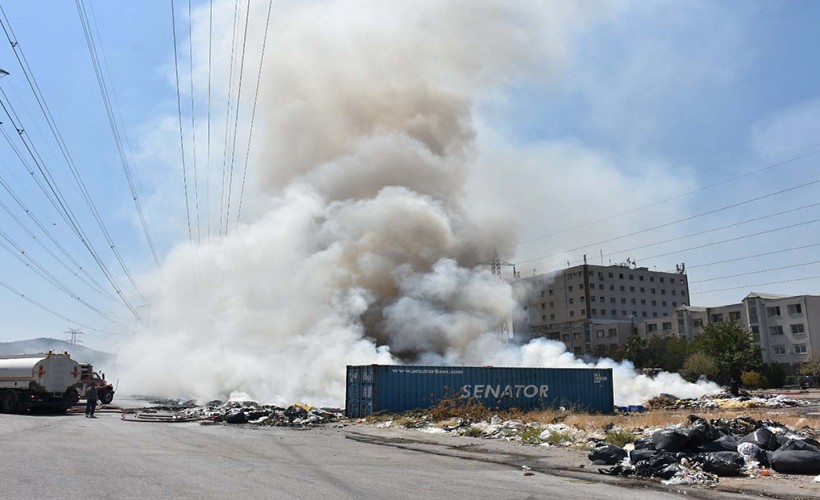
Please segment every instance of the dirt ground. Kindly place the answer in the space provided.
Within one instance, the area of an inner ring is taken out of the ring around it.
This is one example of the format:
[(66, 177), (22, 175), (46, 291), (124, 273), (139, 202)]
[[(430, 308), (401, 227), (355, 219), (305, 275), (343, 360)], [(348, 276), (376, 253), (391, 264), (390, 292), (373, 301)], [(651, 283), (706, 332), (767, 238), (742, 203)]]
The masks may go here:
[[(820, 498), (820, 483), (813, 482), (814, 476), (781, 474), (772, 472), (771, 476), (739, 477), (722, 477), (716, 487), (690, 486), (664, 486), (658, 481), (601, 475), (598, 470), (610, 466), (596, 466), (586, 457), (590, 450), (586, 447), (529, 445), (514, 441), (463, 436), (422, 430), (398, 428), (379, 428), (372, 425), (350, 425), (351, 439), (368, 439), (386, 446), (397, 446), (432, 453), (457, 454), (467, 459), (492, 461), (516, 467), (529, 467), (521, 471), (575, 477), (582, 481), (615, 482), (620, 485), (627, 484), (636, 488), (648, 488), (703, 498), (726, 497), (755, 497), (788, 499)], [(744, 416), (781, 422), (796, 429), (820, 431), (820, 390), (802, 391), (792, 390), (780, 392), (796, 399), (803, 399), (816, 402), (808, 406), (784, 408), (764, 408), (729, 410), (696, 410), (692, 409), (668, 410), (610, 417), (613, 422), (626, 430), (651, 424), (683, 422), (690, 415), (695, 414), (705, 418), (728, 418)], [(600, 425), (608, 418), (598, 415), (590, 425)]]

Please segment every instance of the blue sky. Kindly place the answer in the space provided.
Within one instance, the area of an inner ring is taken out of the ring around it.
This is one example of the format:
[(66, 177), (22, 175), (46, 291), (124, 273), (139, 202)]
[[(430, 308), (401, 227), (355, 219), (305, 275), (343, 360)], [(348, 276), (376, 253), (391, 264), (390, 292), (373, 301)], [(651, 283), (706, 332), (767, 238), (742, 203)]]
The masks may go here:
[[(686, 261), (695, 305), (734, 303), (751, 291), (791, 294), (819, 294), (820, 279), (749, 287), (745, 286), (820, 275), (819, 254), (820, 246), (709, 266), (703, 264), (820, 243), (817, 222), (688, 252), (679, 250), (820, 218), (820, 207), (801, 208), (819, 201), (817, 184), (649, 232), (577, 250), (573, 249), (820, 179), (819, 154), (687, 196), (680, 195), (771, 165), (820, 150), (820, 70), (813, 62), (820, 48), (820, 3), (809, 1), (636, 2), (586, 3), (578, 27), (560, 35), (564, 50), (545, 67), (513, 75), (491, 95), (480, 96), (473, 104), (478, 135), (471, 200), (515, 218), (521, 245), (508, 245), (505, 255), (524, 274), (560, 268), (566, 261), (612, 253), (613, 263), (636, 257), (641, 265), (667, 270)], [(187, 237), (178, 165), (168, 166), (177, 113), (173, 71), (173, 42), (168, 1), (85, 2), (99, 35), (117, 105), (150, 227), (161, 258)], [(2, 6), (91, 195), (135, 279), (154, 268), (117, 156), (74, 2), (6, 2)], [(113, 324), (44, 281), (4, 251), (0, 255), (0, 280), (54, 311), (87, 327), (87, 344), (106, 348), (115, 337), (135, 329), (127, 310), (77, 281), (34, 244), (5, 212), (0, 212), (0, 228), (91, 304), (118, 322)], [(0, 84), (56, 178), (98, 247), (106, 247), (67, 171), (7, 40), (0, 38), (0, 67), (11, 73)], [(59, 240), (97, 280), (104, 280), (80, 243), (51, 210), (4, 140), (0, 140), (0, 173), (54, 230)], [(47, 312), (0, 288), (0, 307), (5, 319), (0, 341), (42, 336), (63, 337), (64, 331), (77, 325)], [(707, 234), (636, 250), (629, 249), (790, 209), (795, 212)], [(590, 222), (678, 196), (675, 200), (596, 224)], [(180, 35), (187, 35), (187, 3), (177, 2)], [(130, 288), (115, 259), (107, 252), (104, 258), (125, 289)], [(725, 279), (720, 277), (793, 265), (798, 267)], [(0, 200), (12, 206), (13, 198), (0, 189)], [(206, 108), (198, 100), (197, 111), (201, 119)], [(3, 127), (16, 135), (3, 114)], [(194, 1), (200, 11), (208, 4)]]

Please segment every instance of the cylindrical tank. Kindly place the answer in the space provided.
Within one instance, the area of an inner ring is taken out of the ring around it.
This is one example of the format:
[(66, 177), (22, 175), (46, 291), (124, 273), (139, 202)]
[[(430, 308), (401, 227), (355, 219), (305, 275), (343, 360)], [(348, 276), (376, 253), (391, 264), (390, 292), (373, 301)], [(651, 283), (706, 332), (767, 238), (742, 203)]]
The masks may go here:
[(81, 372), (79, 364), (67, 354), (45, 353), (47, 354), (34, 354), (0, 357), (0, 387), (9, 388), (27, 388), (30, 382), (35, 382), (43, 392), (59, 393), (76, 384), (80, 381)]

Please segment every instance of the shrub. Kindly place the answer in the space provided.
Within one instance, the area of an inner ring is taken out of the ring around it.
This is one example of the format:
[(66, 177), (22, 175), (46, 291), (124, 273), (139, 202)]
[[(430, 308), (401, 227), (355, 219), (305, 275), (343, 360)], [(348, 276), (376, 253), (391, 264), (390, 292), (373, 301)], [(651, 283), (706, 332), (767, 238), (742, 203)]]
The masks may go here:
[(772, 362), (765, 366), (765, 377), (768, 381), (768, 388), (780, 388), (784, 386), (786, 382), (786, 372), (780, 364)]
[(702, 352), (695, 352), (687, 358), (683, 365), (681, 373), (686, 379), (693, 382), (702, 376), (711, 379), (715, 379), (718, 373), (718, 367), (714, 360), (708, 355)]
[(742, 382), (745, 386), (753, 388), (763, 388), (768, 387), (768, 381), (764, 375), (757, 371), (749, 371), (742, 374), (741, 379)]
[(466, 421), (476, 421), (487, 420), (494, 414), (480, 402), (478, 402), (472, 398), (466, 400), (453, 395), (441, 399), (438, 404), (430, 409), (430, 414), (434, 421), (439, 421), (452, 418), (460, 418)]
[(540, 435), (542, 431), (540, 428), (530, 427), (523, 430), (520, 435), (522, 443), (529, 444), (540, 444), (541, 442)]
[(470, 427), (465, 430), (462, 433), (463, 436), (472, 437), (480, 437), (483, 435), (483, 431), (478, 427)]

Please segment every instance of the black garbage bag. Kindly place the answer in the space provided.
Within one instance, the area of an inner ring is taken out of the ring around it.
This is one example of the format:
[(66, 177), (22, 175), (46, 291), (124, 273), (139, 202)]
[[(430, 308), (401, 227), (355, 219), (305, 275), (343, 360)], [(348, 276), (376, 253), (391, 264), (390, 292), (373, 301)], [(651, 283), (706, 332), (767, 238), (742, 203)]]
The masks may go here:
[(740, 470), (745, 463), (744, 459), (739, 453), (730, 451), (719, 451), (721, 452), (705, 453), (698, 455), (696, 460), (701, 464), (704, 471), (713, 473), (719, 476), (735, 476), (740, 474)]
[(687, 435), (690, 447), (697, 447), (706, 443), (712, 442), (721, 437), (721, 433), (710, 424), (707, 420), (696, 417), (689, 417), (694, 422), (686, 429), (685, 434)]
[(611, 444), (601, 444), (592, 450), (588, 457), (595, 465), (614, 465), (620, 462), (627, 456), (627, 452), (618, 446)]
[(713, 441), (702, 444), (697, 448), (699, 452), (705, 453), (723, 451), (736, 451), (739, 438), (736, 436), (729, 434), (720, 437)]
[[(666, 469), (671, 465), (677, 465), (678, 461), (673, 455), (666, 453), (662, 453), (651, 456), (646, 460), (639, 462), (634, 466), (635, 470), (635, 474), (641, 477), (661, 477)], [(669, 477), (675, 473), (673, 472)]]
[(652, 441), (655, 445), (655, 450), (675, 453), (684, 450), (688, 444), (688, 438), (686, 434), (676, 430), (662, 430), (655, 432), (652, 436)]
[(630, 466), (626, 466), (622, 464), (618, 464), (613, 467), (608, 469), (602, 468), (597, 471), (600, 473), (606, 475), (616, 476), (618, 475), (629, 476), (635, 474), (635, 469)]
[(765, 450), (772, 451), (777, 450), (780, 445), (776, 437), (772, 432), (765, 428), (761, 427), (740, 439), (738, 444), (745, 442), (750, 442)]
[(784, 440), (778, 440), (781, 444), (777, 451), (796, 450), (800, 450), (820, 452), (820, 447), (818, 445), (816, 440), (809, 438), (804, 439), (802, 438), (789, 438)]
[(645, 449), (635, 449), (629, 453), (630, 462), (633, 464), (647, 460), (653, 456), (657, 453), (655, 450)]
[(225, 421), (230, 424), (243, 424), (248, 422), (247, 416), (243, 411), (238, 411), (227, 416)]
[(671, 478), (682, 469), (678, 463), (673, 463), (668, 465), (654, 474), (654, 478), (655, 477), (666, 480)]
[(642, 450), (644, 449), (655, 450), (655, 445), (651, 437), (643, 437), (635, 440), (634, 443), (635, 450)]
[(305, 409), (299, 406), (293, 405), (289, 407), (284, 411), (284, 416), (288, 418), (291, 422), (297, 418), (301, 419), (307, 417), (308, 413)]
[(780, 473), (793, 474), (809, 474), (813, 475), (820, 474), (820, 453), (814, 451), (804, 450), (769, 451), (767, 455), (771, 468)]

